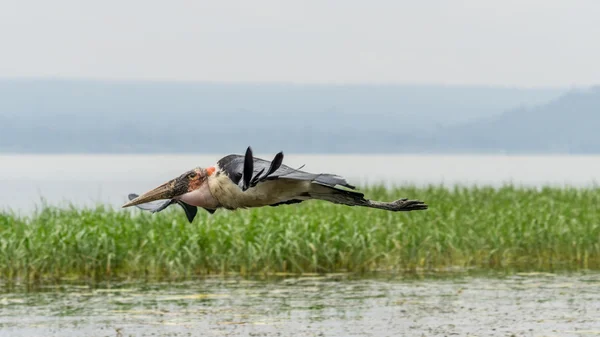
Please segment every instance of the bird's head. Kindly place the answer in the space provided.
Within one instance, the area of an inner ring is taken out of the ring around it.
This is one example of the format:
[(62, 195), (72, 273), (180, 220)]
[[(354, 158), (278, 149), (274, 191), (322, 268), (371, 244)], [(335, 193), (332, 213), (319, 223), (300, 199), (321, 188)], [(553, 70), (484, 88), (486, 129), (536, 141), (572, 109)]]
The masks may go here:
[(122, 206), (123, 208), (142, 204), (162, 199), (171, 199), (196, 190), (200, 188), (206, 181), (208, 176), (214, 171), (213, 167), (207, 168), (209, 169), (198, 168), (188, 171), (177, 177), (151, 190), (128, 202)]

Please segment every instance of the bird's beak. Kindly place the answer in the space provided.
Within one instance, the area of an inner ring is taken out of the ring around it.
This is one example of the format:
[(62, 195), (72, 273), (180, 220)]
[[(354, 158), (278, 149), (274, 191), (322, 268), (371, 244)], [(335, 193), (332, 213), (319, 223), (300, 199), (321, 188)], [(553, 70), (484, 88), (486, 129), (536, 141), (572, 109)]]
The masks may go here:
[(167, 182), (151, 190), (128, 202), (123, 205), (123, 208), (146, 203), (162, 199), (171, 199), (184, 194), (196, 188), (202, 175), (199, 169), (195, 169), (187, 172), (178, 177)]

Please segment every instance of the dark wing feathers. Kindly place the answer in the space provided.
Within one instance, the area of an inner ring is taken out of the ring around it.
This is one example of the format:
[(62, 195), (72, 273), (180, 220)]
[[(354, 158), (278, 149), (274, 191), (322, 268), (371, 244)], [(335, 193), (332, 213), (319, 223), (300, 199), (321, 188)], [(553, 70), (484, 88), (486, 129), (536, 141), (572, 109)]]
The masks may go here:
[(253, 187), (261, 181), (263, 181), (262, 176), (263, 171), (264, 173), (264, 168), (259, 171), (259, 172), (255, 174), (250, 183), (250, 187)]
[(277, 153), (269, 168), (265, 176), (266, 178), (275, 172), (281, 167), (283, 159), (283, 152), (278, 152), (280, 153)]
[(264, 172), (264, 168), (262, 169), (257, 173), (255, 175), (251, 182), (250, 187), (254, 187), (255, 186), (260, 182), (267, 180), (281, 165), (283, 160), (283, 153), (279, 152), (271, 163), (267, 172), (263, 175), (262, 176), (262, 172)]
[[(149, 211), (153, 213), (159, 212), (165, 209), (176, 201), (172, 200), (164, 200), (160, 201), (155, 201), (142, 204), (135, 206), (143, 210)], [(138, 197), (138, 195), (136, 194), (129, 194), (128, 197), (130, 201)]]
[(270, 206), (274, 207), (278, 206), (283, 205), (295, 204), (303, 202), (303, 200), (297, 199), (291, 199), (286, 201), (275, 203), (268, 206)]
[(244, 156), (238, 155), (229, 155), (224, 157), (217, 162), (217, 164), (221, 170), (223, 170), (234, 183), (241, 186), (240, 182), (242, 178), (244, 166)]
[(278, 179), (283, 178), (287, 179), (304, 180), (308, 180), (313, 181), (329, 186), (333, 187), (337, 185), (343, 186), (351, 189), (355, 189), (356, 187), (350, 184), (342, 177), (336, 175), (330, 174), (314, 174), (292, 169), (289, 173), (287, 172), (281, 174), (277, 173), (271, 176), (267, 179)]
[(254, 174), (255, 174), (254, 168), (253, 155), (251, 148), (252, 147), (248, 147), (246, 153), (245, 153), (243, 170), (242, 179), (243, 184), (242, 185), (242, 190), (245, 191), (250, 187), (250, 183)]
[[(171, 199), (171, 200), (158, 201), (141, 204), (135, 206), (143, 210), (149, 211), (153, 213), (159, 212), (165, 209), (171, 205), (175, 203), (179, 205), (183, 208), (187, 218), (191, 224), (197, 213), (197, 207), (188, 204), (182, 201), (178, 200)], [(136, 194), (129, 194), (128, 196), (129, 200), (133, 200), (139, 196)], [(212, 209), (205, 209), (212, 214), (216, 211)]]
[(197, 207), (190, 205), (182, 201), (177, 200), (176, 203), (180, 205), (184, 210), (187, 218), (190, 223), (192, 223), (197, 213)]
[[(243, 189), (244, 183), (243, 177), (249, 176), (245, 172), (250, 172), (249, 167), (252, 167), (253, 176), (250, 180), (250, 184), (245, 186), (252, 187), (262, 181), (268, 180), (287, 179), (313, 181), (332, 187), (338, 185), (346, 187), (355, 190), (355, 186), (349, 184), (344, 178), (337, 175), (324, 173), (320, 174), (315, 174), (295, 169), (283, 164), (283, 152), (278, 153), (272, 161), (268, 161), (260, 158), (252, 157), (251, 166), (249, 163), (249, 151), (247, 151), (245, 156), (235, 154), (224, 157), (218, 161), (218, 165), (229, 177), (232, 181)], [(253, 154), (250, 149), (250, 156)], [(266, 170), (265, 174), (261, 173)]]

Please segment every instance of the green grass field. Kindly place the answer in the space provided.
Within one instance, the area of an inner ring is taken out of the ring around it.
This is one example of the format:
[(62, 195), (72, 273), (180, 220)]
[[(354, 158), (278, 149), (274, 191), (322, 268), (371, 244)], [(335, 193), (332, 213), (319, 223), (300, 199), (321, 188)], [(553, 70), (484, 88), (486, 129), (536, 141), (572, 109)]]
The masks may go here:
[(42, 207), (29, 217), (16, 216), (10, 213), (0, 213), (0, 279), (9, 280), (72, 279), (103, 279), (114, 277), (138, 279), (185, 278), (198, 275), (230, 273), (251, 274), (438, 270), (455, 267), (484, 269), (515, 268), (521, 270), (600, 269), (600, 188), (579, 189), (559, 188), (530, 189), (507, 186), (500, 189), (432, 186), (427, 188), (406, 187), (393, 189), (374, 187), (365, 190), (367, 197), (378, 200), (389, 200), (405, 197), (420, 199), (429, 204), (430, 210), (404, 213), (396, 213), (364, 208), (340, 206), (318, 201), (310, 201), (303, 204), (236, 211), (218, 211), (212, 216), (201, 210), (193, 223), (189, 225), (181, 208), (175, 207), (158, 214), (100, 207), (92, 209)]

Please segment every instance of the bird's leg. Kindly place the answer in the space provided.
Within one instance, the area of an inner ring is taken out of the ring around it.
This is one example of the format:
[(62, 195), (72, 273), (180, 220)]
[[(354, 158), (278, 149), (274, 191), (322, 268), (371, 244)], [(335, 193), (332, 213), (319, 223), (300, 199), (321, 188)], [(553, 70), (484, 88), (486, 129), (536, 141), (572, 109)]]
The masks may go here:
[(364, 194), (359, 192), (344, 190), (329, 186), (317, 184), (311, 184), (311, 188), (309, 192), (310, 197), (314, 199), (325, 200), (330, 202), (352, 206), (360, 206), (386, 210), (389, 211), (403, 211), (424, 210), (428, 208), (428, 205), (419, 200), (410, 200), (405, 198), (390, 202), (386, 202), (370, 200), (364, 198)]
[(384, 202), (378, 201), (368, 200), (365, 206), (375, 208), (382, 209), (390, 211), (404, 211), (423, 210), (428, 209), (428, 205), (421, 201), (417, 200), (411, 200), (404, 198), (391, 202)]

